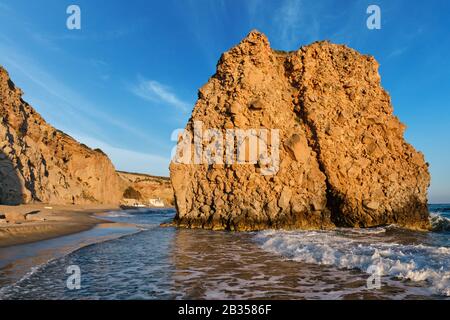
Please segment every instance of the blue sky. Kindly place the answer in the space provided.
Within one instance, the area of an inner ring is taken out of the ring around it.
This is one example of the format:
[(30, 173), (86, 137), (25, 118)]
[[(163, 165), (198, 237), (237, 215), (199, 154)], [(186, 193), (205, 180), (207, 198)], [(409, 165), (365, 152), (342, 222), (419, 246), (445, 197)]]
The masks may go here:
[[(109, 154), (118, 169), (166, 175), (173, 142), (170, 137), (173, 130), (184, 127), (197, 96), (197, 91), (215, 71), (215, 65), (221, 53), (236, 44), (252, 29), (258, 29), (267, 35), (274, 49), (293, 50), (314, 41), (326, 39), (352, 47), (363, 53), (374, 55), (379, 62), (383, 85), (391, 95), (396, 115), (408, 126), (406, 139), (424, 153), (431, 166), (432, 179), (430, 202), (450, 202), (450, 111), (450, 0), (411, 1), (393, 0), (385, 1), (299, 0), (172, 0), (160, 1), (138, 0), (119, 1), (103, 0), (40, 0), (0, 0), (0, 62), (10, 73), (13, 81), (26, 92), (24, 98), (38, 110), (48, 122), (92, 147), (99, 147)], [(81, 7), (81, 30), (67, 30), (66, 25), (66, 9), (71, 3)], [(381, 30), (370, 30), (366, 28), (367, 8), (371, 3), (381, 7)]]

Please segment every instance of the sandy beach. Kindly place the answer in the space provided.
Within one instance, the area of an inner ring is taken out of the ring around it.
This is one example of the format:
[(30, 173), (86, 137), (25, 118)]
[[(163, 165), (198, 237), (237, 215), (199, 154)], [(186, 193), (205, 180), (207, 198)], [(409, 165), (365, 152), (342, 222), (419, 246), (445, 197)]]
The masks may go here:
[(117, 210), (118, 208), (113, 206), (97, 205), (58, 205), (31, 204), (27, 205), (11, 206), (0, 205), (0, 215), (4, 219), (0, 219), (0, 248), (15, 245), (22, 244), (54, 238), (87, 230), (100, 223), (105, 223), (105, 220), (100, 220), (94, 217), (94, 215), (111, 210)]

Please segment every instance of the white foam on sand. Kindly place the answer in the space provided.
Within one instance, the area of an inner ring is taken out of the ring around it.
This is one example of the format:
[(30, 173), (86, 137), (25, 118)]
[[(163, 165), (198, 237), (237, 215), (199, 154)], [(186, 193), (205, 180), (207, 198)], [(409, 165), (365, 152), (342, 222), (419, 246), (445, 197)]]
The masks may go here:
[(408, 245), (391, 242), (383, 242), (382, 237), (377, 237), (373, 234), (383, 233), (384, 228), (364, 230), (302, 231), (266, 231), (256, 234), (256, 240), (264, 250), (283, 256), (288, 259), (300, 262), (332, 266), (344, 269), (358, 269), (366, 273), (370, 265), (374, 265), (382, 275), (410, 281), (421, 282), (425, 287), (429, 287), (432, 293), (446, 296), (450, 296), (450, 247), (435, 247), (424, 245)]

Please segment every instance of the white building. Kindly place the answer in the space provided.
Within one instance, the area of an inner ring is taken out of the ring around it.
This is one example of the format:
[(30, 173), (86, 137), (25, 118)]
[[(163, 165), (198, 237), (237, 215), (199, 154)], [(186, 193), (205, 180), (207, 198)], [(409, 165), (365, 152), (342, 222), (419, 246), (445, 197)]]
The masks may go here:
[(163, 201), (159, 198), (152, 198), (154, 199), (149, 199), (149, 205), (155, 207), (163, 207), (165, 206)]

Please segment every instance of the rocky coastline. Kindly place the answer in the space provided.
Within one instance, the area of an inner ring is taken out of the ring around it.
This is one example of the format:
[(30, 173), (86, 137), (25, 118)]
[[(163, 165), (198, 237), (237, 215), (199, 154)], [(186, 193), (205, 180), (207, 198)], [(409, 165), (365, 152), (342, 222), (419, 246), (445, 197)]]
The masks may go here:
[[(325, 229), (339, 227), (364, 228), (392, 224), (411, 229), (428, 230), (427, 189), (430, 182), (428, 167), (423, 155), (405, 141), (403, 135), (405, 127), (394, 114), (389, 94), (382, 88), (377, 62), (372, 56), (364, 55), (343, 45), (332, 44), (326, 41), (316, 42), (292, 52), (283, 52), (272, 49), (266, 36), (253, 30), (242, 42), (222, 55), (218, 63), (216, 73), (199, 91), (199, 97), (185, 130), (187, 136), (201, 137), (200, 150), (206, 150), (213, 144), (210, 136), (205, 137), (205, 128), (216, 129), (220, 136), (226, 136), (228, 130), (277, 130), (279, 141), (277, 171), (272, 175), (263, 173), (267, 164), (259, 153), (254, 160), (244, 151), (245, 162), (228, 163), (219, 159), (223, 154), (218, 155), (219, 161), (196, 163), (172, 161), (170, 169), (177, 211), (174, 224), (181, 227), (244, 231), (268, 229)], [(180, 137), (179, 147), (184, 146), (192, 144)], [(268, 150), (274, 143), (274, 137), (267, 144)]]

